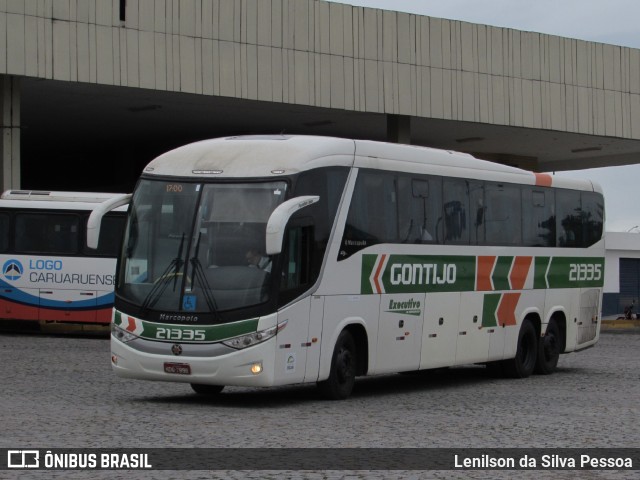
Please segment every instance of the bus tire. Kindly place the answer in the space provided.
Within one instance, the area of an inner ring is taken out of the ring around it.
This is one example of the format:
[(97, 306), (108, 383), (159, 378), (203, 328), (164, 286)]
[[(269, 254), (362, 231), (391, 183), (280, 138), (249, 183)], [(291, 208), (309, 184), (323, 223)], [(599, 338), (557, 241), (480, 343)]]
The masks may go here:
[(538, 348), (537, 335), (535, 328), (530, 320), (525, 319), (522, 324), (519, 332), (516, 355), (514, 359), (505, 360), (503, 364), (503, 369), (506, 376), (512, 378), (526, 378), (532, 374), (535, 368)]
[(220, 393), (224, 388), (224, 386), (217, 385), (197, 384), (190, 384), (194, 392), (200, 395), (216, 395)]
[(551, 320), (548, 325), (545, 335), (539, 339), (535, 373), (547, 375), (553, 373), (556, 369), (561, 349), (561, 336), (559, 328), (555, 320)]
[(355, 342), (350, 332), (344, 329), (340, 334), (337, 340), (332, 357), (331, 364), (330, 374), (328, 379), (317, 383), (320, 392), (325, 398), (333, 400), (340, 400), (348, 398), (352, 392), (355, 381), (356, 371), (356, 359), (357, 361)]

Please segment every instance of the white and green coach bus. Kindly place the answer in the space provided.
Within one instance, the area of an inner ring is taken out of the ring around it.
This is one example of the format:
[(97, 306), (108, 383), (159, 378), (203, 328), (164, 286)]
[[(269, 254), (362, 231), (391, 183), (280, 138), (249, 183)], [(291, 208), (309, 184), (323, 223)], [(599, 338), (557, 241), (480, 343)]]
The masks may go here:
[[(559, 355), (588, 348), (598, 342), (604, 269), (603, 196), (596, 184), (530, 172), (477, 159), (462, 153), (378, 142), (306, 136), (251, 136), (206, 140), (175, 149), (153, 160), (144, 170), (132, 196), (117, 270), (111, 344), (112, 369), (120, 377), (189, 383), (196, 393), (216, 394), (226, 386), (269, 386), (315, 382), (328, 398), (341, 399), (350, 396), (357, 376), (410, 371), (477, 363), (491, 365), (508, 376), (524, 378), (535, 372), (549, 374), (556, 369)], [(129, 200), (124, 198), (106, 204), (89, 219), (90, 237), (99, 232), (100, 214)]]

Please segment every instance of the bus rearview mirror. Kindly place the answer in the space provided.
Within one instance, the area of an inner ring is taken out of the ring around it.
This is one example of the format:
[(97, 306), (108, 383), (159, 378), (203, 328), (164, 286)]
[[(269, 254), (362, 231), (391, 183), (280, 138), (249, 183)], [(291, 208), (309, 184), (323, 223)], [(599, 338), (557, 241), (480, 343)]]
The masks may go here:
[(106, 213), (118, 207), (128, 204), (133, 194), (122, 194), (124, 195), (117, 196), (98, 205), (92, 212), (89, 217), (87, 224), (87, 246), (92, 249), (97, 249), (100, 233), (100, 228), (102, 219)]
[(265, 251), (267, 255), (273, 255), (281, 253), (284, 234), (287, 222), (293, 214), (302, 209), (319, 201), (320, 196), (301, 196), (286, 201), (277, 207), (271, 214), (267, 223), (266, 232), (266, 246)]

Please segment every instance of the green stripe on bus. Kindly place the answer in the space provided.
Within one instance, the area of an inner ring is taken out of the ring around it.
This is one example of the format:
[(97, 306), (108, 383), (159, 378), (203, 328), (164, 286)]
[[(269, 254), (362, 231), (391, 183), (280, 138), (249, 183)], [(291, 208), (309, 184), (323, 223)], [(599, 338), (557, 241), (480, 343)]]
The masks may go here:
[(604, 283), (604, 258), (600, 257), (552, 257), (547, 282), (550, 288), (575, 288), (602, 287)]
[[(256, 332), (257, 331), (258, 319), (251, 319), (227, 324), (208, 326), (200, 326), (166, 325), (147, 322), (143, 322), (144, 328), (141, 337), (157, 340), (161, 339), (189, 342), (189, 341), (206, 342), (217, 342), (238, 336)], [(179, 330), (180, 334), (172, 333)], [(202, 332), (203, 336), (199, 336), (199, 332)]]
[(546, 275), (550, 260), (550, 257), (535, 257), (534, 266), (534, 289), (547, 289), (546, 279)]
[(502, 294), (485, 294), (483, 301), (482, 327), (493, 327), (498, 325), (496, 314), (497, 310)]
[[(384, 293), (473, 292), (476, 288), (476, 256), (458, 256), (374, 254), (362, 254), (361, 293), (365, 294)], [(602, 287), (604, 283), (604, 257), (557, 257), (542, 256), (533, 258), (533, 289), (580, 288)], [(502, 256), (497, 258), (492, 277), (493, 286), (495, 291), (507, 291), (511, 289), (509, 276), (514, 262), (514, 256)]]
[(379, 255), (365, 254), (362, 256), (361, 293), (366, 294), (373, 294), (374, 292), (370, 280), (374, 268)]
[(506, 256), (500, 256), (497, 260), (492, 277), (494, 288), (494, 290), (510, 290), (509, 275), (513, 260), (514, 257)]
[[(204, 342), (208, 343), (217, 342), (239, 336), (256, 332), (258, 325), (259, 318), (254, 318), (225, 324), (213, 325), (183, 325), (158, 323), (134, 319), (135, 323), (142, 326), (142, 331), (135, 333), (141, 337), (155, 340), (159, 340), (185, 342)], [(126, 329), (129, 322), (124, 318), (131, 318), (116, 311), (114, 323), (119, 326)]]

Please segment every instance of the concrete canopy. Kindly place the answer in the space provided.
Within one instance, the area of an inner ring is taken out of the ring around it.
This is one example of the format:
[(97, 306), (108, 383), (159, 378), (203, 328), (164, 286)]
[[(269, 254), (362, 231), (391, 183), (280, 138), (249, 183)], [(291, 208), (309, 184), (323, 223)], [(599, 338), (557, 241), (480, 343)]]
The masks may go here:
[[(125, 2), (92, 0), (84, 2), (0, 2), (0, 29), (6, 32), (7, 41), (0, 45), (0, 72), (14, 87), (2, 89), (5, 138), (3, 150), (4, 188), (77, 189), (68, 176), (69, 168), (96, 172), (86, 189), (129, 190), (143, 166), (155, 156), (171, 148), (202, 138), (249, 133), (299, 133), (407, 142), (466, 152), (488, 159), (541, 172), (640, 163), (640, 50), (508, 29), (311, 0), (174, 0)], [(19, 174), (7, 175), (8, 165), (16, 167), (16, 157), (20, 164)], [(13, 148), (7, 149), (6, 130), (13, 132)]]

